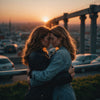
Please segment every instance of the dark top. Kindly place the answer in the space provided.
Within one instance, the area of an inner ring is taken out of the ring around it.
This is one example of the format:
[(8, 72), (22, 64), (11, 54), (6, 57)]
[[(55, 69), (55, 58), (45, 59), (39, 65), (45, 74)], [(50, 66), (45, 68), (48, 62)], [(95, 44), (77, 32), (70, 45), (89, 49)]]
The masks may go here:
[(36, 70), (42, 70), (47, 69), (45, 68), (49, 65), (50, 61), (50, 60), (47, 54), (41, 50), (37, 50), (39, 51), (32, 52), (29, 57), (29, 67), (31, 71)]
[[(38, 71), (43, 70), (45, 70), (48, 66), (50, 62), (50, 60), (47, 54), (41, 50), (37, 50), (39, 51), (32, 52), (29, 56), (29, 65), (30, 71), (28, 75), (29, 75), (31, 79), (31, 72), (34, 70), (40, 70)], [(72, 81), (72, 77), (71, 76), (68, 72), (63, 71), (59, 73), (53, 78), (53, 79), (44, 83), (45, 87), (46, 85), (50, 87), (51, 86), (63, 85)]]
[[(44, 84), (36, 87), (33, 87), (31, 86), (29, 91), (28, 92), (25, 97), (25, 100), (34, 100), (32, 99), (37, 100), (52, 100), (53, 91), (54, 87), (59, 85), (63, 85), (72, 81), (72, 79), (71, 75), (67, 72), (61, 71), (63, 72), (58, 73), (52, 80), (45, 82), (42, 83)], [(29, 57), (28, 62), (29, 60), (29, 66), (30, 72), (27, 74), (31, 77), (30, 78), (32, 77), (31, 74), (32, 71), (39, 70), (39, 71), (41, 70), (45, 70), (48, 66), (50, 62), (50, 60), (47, 54), (41, 50), (37, 50), (39, 51), (35, 51), (30, 54)]]

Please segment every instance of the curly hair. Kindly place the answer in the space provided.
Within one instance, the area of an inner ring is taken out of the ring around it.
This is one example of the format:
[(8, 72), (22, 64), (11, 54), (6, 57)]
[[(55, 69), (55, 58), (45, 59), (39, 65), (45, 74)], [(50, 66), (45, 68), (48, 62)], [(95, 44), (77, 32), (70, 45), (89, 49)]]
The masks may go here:
[(71, 59), (74, 60), (76, 56), (76, 49), (77, 51), (76, 46), (75, 42), (76, 43), (75, 41), (71, 36), (67, 30), (67, 29), (64, 28), (64, 27), (57, 25), (51, 28), (51, 33), (58, 38), (62, 38), (62, 42), (61, 45), (65, 47), (65, 49), (66, 47), (69, 52), (71, 56)]
[(47, 36), (49, 32), (49, 28), (45, 26), (41, 26), (37, 27), (34, 29), (33, 30), (30, 34), (25, 44), (25, 46), (23, 50), (22, 57), (22, 63), (26, 65), (28, 65), (28, 60), (29, 54), (33, 51), (39, 50), (43, 48), (43, 46), (41, 42), (41, 38), (42, 39), (46, 36)]

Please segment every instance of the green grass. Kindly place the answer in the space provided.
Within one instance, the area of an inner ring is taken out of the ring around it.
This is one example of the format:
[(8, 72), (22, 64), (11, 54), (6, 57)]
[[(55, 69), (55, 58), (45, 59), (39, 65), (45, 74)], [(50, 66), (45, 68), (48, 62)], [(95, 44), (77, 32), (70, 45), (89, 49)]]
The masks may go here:
[(72, 85), (74, 89), (76, 94), (77, 100), (96, 100), (96, 98), (100, 98), (100, 75), (96, 75), (92, 76), (84, 77), (74, 79), (72, 83)]
[(0, 100), (25, 100), (23, 99), (24, 97), (24, 96), (28, 89), (28, 85), (26, 81), (19, 81), (13, 84), (4, 85), (0, 85)]
[[(72, 83), (72, 85), (74, 89), (76, 96), (77, 100), (96, 100), (96, 98), (100, 98), (100, 76), (99, 74), (94, 76), (83, 77), (75, 78)], [(0, 86), (0, 100), (24, 100), (24, 96), (25, 94), (28, 90), (28, 83), (25, 81), (19, 81), (13, 84), (1, 85)]]

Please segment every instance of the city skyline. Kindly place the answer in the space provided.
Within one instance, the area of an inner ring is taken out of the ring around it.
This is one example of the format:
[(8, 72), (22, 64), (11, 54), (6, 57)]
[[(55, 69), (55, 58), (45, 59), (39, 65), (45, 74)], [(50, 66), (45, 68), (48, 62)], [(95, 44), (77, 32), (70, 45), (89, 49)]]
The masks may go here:
[[(1, 14), (0, 19), (0, 23), (5, 22), (3, 23), (9, 22), (10, 19), (13, 23), (26, 22), (41, 22), (45, 21), (45, 22), (50, 19), (55, 18), (55, 17), (63, 15), (65, 13), (69, 13), (80, 10), (87, 8), (92, 4), (100, 5), (100, 0), (75, 0), (77, 1), (72, 0), (68, 1), (69, 0), (54, 0), (56, 1), (50, 0), (51, 1), (47, 0), (0, 0), (0, 12)], [(75, 24), (79, 24), (80, 22), (79, 17), (77, 17), (75, 18), (69, 19), (69, 23)], [(90, 21), (89, 16), (87, 15), (86, 23), (88, 23), (89, 25)], [(98, 17), (97, 22), (97, 24), (100, 24), (100, 17)], [(98, 13), (98, 16), (100, 16), (100, 13)]]

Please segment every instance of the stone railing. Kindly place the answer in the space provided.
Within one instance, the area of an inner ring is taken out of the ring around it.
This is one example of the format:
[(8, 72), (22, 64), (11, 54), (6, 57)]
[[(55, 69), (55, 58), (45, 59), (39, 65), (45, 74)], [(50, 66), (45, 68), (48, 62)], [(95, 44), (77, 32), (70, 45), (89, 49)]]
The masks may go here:
[[(98, 64), (91, 64), (81, 65), (75, 66), (75, 73), (77, 74), (79, 74), (82, 73), (80, 74), (85, 73), (90, 73), (97, 72), (98, 73), (99, 72), (100, 74), (100, 63)], [(27, 73), (27, 69), (19, 69), (21, 70), (16, 70), (4, 71), (0, 71), (0, 77), (4, 76), (8, 76), (21, 75), (26, 75)]]
[(50, 20), (48, 22), (46, 25), (49, 27), (51, 27), (55, 25), (58, 25), (59, 23), (59, 21), (63, 20), (64, 22), (64, 26), (67, 30), (68, 28), (68, 20), (69, 18), (78, 17), (79, 15), (81, 23), (80, 26), (80, 53), (84, 53), (85, 51), (84, 52), (85, 48), (84, 50), (85, 46), (85, 42), (84, 44), (85, 40), (85, 25), (86, 15), (89, 14), (91, 21), (90, 29), (91, 27), (90, 32), (91, 44), (90, 42), (91, 53), (94, 54), (96, 53), (96, 44), (97, 30), (97, 21), (96, 23), (98, 16), (98, 12), (100, 12), (100, 5), (90, 5), (90, 7), (86, 9), (81, 10), (71, 13), (64, 13), (63, 15)]

